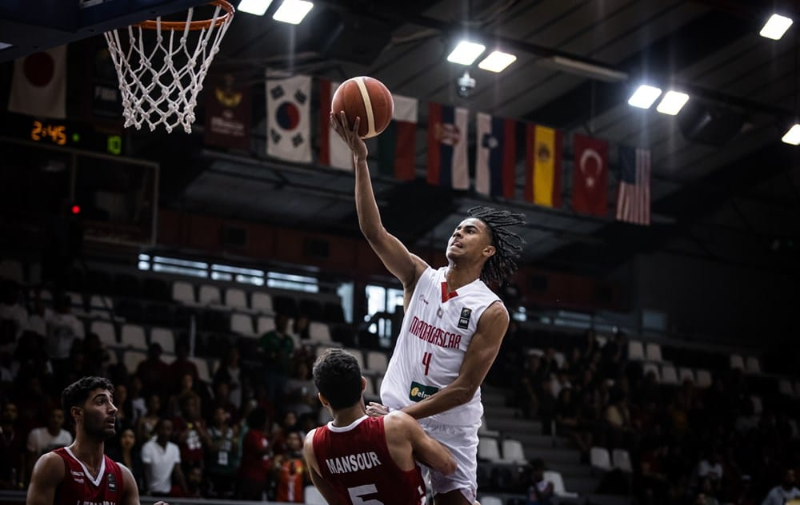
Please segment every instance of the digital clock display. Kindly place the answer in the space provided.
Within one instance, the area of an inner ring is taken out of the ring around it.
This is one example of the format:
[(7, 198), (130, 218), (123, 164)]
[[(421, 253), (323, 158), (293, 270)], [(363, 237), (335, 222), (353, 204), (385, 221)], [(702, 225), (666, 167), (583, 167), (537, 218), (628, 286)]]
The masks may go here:
[(1, 129), (4, 133), (20, 135), (22, 127), (27, 131), (27, 137), (32, 141), (45, 143), (53, 145), (64, 146), (117, 155), (123, 154), (123, 139), (122, 135), (113, 131), (101, 131), (89, 125), (70, 121), (46, 121), (30, 118), (22, 123), (13, 120), (6, 123)]

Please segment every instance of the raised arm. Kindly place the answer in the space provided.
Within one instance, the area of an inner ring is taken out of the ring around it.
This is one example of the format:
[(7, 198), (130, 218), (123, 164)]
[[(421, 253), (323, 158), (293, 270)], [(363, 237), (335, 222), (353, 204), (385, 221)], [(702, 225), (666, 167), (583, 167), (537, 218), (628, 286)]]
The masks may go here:
[(422, 418), (437, 414), (466, 403), (471, 399), (484, 380), (497, 355), (509, 324), (509, 317), (505, 306), (500, 302), (495, 302), (486, 309), (482, 315), (465, 355), (458, 377), (449, 385), (431, 396), (417, 403), (413, 403), (402, 410), (416, 419)]
[[(456, 461), (448, 449), (442, 444), (425, 433), (415, 419), (401, 411), (395, 411), (384, 417), (384, 424), (387, 441), (390, 451), (395, 462), (400, 468), (406, 470), (413, 469), (417, 460), (429, 467), (446, 475), (452, 474), (456, 469)], [(407, 454), (409, 444), (412, 453)]]
[(339, 505), (338, 500), (338, 495), (333, 489), (323, 478), (320, 473), (318, 463), (315, 456), (313, 448), (313, 441), (315, 430), (311, 430), (306, 436), (303, 450), (305, 459), (310, 470), (309, 475), (312, 482), (329, 505)]
[(29, 487), (26, 499), (26, 505), (52, 505), (55, 501), (55, 493), (57, 488), (65, 478), (65, 464), (61, 457), (54, 453), (47, 453), (40, 457), (33, 468)]
[(356, 207), (361, 231), (388, 270), (401, 281), (406, 291), (412, 290), (418, 278), (428, 265), (423, 260), (409, 252), (405, 245), (387, 231), (382, 224), (379, 210), (373, 192), (367, 161), (368, 152), (365, 142), (357, 135), (360, 119), (356, 117), (354, 126), (352, 130), (348, 128), (345, 114), (342, 110), (338, 115), (331, 113), (331, 126), (350, 148), (353, 152), (355, 167), (355, 191)]

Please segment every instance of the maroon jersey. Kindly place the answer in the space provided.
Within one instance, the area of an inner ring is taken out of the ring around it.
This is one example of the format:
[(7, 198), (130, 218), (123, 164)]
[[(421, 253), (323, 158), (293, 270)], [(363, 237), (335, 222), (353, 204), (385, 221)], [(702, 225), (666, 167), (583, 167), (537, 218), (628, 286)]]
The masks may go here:
[(63, 459), (66, 469), (65, 478), (58, 487), (56, 491), (54, 503), (66, 505), (114, 505), (122, 502), (124, 482), (122, 470), (119, 465), (105, 455), (96, 479), (90, 474), (82, 462), (75, 458), (70, 449), (65, 447), (53, 451)]
[(425, 485), (419, 467), (409, 471), (401, 470), (391, 457), (386, 440), (383, 417), (369, 417), (365, 416), (346, 427), (335, 427), (331, 423), (316, 429), (313, 440), (313, 450), (322, 476), (334, 489), (339, 496), (340, 503), (355, 505), (378, 502), (387, 505), (424, 505), (426, 493)]

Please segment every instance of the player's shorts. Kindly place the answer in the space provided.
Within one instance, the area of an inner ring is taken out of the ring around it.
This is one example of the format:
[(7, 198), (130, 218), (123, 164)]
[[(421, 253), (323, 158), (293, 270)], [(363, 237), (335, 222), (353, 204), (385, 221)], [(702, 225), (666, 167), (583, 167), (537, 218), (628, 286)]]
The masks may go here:
[(430, 470), (429, 474), (433, 495), (449, 492), (458, 489), (465, 497), (469, 503), (475, 502), (477, 495), (477, 469), (478, 425), (472, 426), (454, 426), (435, 423), (422, 419), (418, 421), (428, 435), (440, 442), (449, 449), (457, 463), (456, 471), (451, 475), (447, 476), (437, 471)]

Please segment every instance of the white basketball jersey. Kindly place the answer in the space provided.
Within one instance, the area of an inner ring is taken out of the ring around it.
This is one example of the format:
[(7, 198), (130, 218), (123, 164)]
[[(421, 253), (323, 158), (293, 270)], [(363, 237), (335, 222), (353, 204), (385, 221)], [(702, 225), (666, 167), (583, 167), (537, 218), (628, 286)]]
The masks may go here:
[[(380, 394), (383, 404), (395, 409), (399, 409), (425, 398), (448, 386), (458, 377), (465, 354), (483, 311), (500, 298), (478, 279), (454, 292), (447, 293), (445, 274), (447, 266), (434, 271), (430, 266), (423, 273), (417, 283), (404, 318), (398, 340), (381, 386)], [(479, 387), (472, 399), (465, 404), (427, 418), (433, 422), (458, 426), (479, 425), (483, 411)]]

